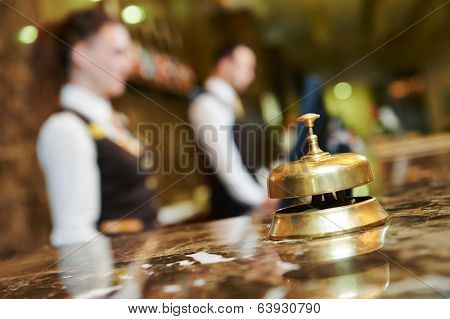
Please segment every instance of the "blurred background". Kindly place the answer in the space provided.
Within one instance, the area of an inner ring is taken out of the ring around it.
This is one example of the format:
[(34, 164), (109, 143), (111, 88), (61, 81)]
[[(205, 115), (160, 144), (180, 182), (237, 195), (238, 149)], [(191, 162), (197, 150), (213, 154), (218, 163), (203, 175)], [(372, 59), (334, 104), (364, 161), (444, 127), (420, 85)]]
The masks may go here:
[[(430, 174), (437, 174), (430, 167), (442, 167), (442, 174), (448, 174), (450, 114), (450, 4), (441, 0), (284, 0), (64, 0), (0, 0), (0, 7), (0, 179), (0, 259), (28, 252), (47, 243), (51, 226), (44, 181), (36, 159), (35, 143), (39, 126), (54, 107), (49, 101), (30, 99), (28, 86), (30, 74), (27, 63), (29, 49), (43, 31), (36, 24), (61, 19), (71, 11), (101, 4), (109, 14), (123, 21), (130, 30), (140, 57), (139, 66), (144, 75), (130, 80), (131, 89), (121, 98), (114, 102), (115, 107), (130, 116), (131, 128), (137, 130), (137, 122), (176, 123), (177, 119), (155, 104), (162, 105), (182, 120), (186, 120), (190, 91), (205, 78), (211, 67), (214, 51), (220, 46), (231, 41), (248, 43), (255, 51), (258, 58), (257, 79), (243, 100), (253, 123), (260, 123), (281, 133), (283, 142), (271, 146), (267, 159), (288, 151), (292, 143), (296, 119), (309, 93), (304, 89), (309, 78), (317, 79), (323, 87), (320, 92), (326, 112), (341, 121), (350, 135), (355, 150), (368, 156), (372, 163), (377, 181), (371, 185), (371, 192), (381, 194), (392, 187), (408, 183), (425, 183)], [(199, 207), (207, 206), (209, 192), (201, 175), (193, 174), (159, 197), (163, 204), (192, 201)], [(151, 181), (153, 189), (162, 190), (181, 177), (171, 173), (163, 178), (157, 176)], [(162, 147), (163, 159), (176, 158), (180, 147)], [(269, 168), (273, 163), (262, 158), (261, 163)], [(176, 217), (171, 219), (182, 223), (189, 217)]]

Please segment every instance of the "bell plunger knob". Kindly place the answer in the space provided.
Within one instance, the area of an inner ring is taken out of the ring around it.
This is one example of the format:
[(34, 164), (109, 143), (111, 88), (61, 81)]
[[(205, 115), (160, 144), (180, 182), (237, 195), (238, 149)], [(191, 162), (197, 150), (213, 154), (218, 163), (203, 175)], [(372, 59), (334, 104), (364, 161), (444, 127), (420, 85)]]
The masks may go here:
[(313, 133), (312, 129), (316, 120), (321, 117), (320, 116), (320, 115), (312, 113), (307, 113), (298, 118), (298, 121), (303, 123), (309, 130), (310, 135), (313, 135)]
[(317, 119), (320, 118), (320, 114), (308, 113), (298, 118), (298, 121), (303, 123), (308, 129), (309, 133), (307, 140), (309, 144), (309, 148), (306, 156), (301, 159), (309, 160), (310, 159), (317, 159), (330, 154), (326, 152), (323, 152), (320, 148), (318, 142), (318, 137), (314, 134), (313, 129), (314, 124)]

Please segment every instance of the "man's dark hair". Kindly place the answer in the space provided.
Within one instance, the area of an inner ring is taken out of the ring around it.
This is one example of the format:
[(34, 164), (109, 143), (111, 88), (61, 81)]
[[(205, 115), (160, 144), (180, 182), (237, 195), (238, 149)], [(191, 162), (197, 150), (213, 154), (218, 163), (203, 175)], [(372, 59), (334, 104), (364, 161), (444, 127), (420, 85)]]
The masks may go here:
[(231, 57), (237, 47), (244, 46), (250, 48), (247, 44), (238, 42), (233, 42), (235, 43), (228, 43), (224, 45), (219, 47), (215, 52), (213, 57), (213, 61), (215, 65), (216, 64), (223, 58), (227, 57)]

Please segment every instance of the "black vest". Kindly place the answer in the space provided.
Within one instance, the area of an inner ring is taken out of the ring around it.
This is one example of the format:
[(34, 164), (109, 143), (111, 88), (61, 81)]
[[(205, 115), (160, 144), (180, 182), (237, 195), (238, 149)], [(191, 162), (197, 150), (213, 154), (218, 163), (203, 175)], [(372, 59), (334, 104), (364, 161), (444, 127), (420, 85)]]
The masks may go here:
[[(156, 210), (153, 206), (155, 193), (146, 186), (147, 179), (151, 176), (142, 165), (144, 161), (144, 155), (137, 157), (107, 138), (93, 136), (91, 129), (90, 131), (96, 145), (97, 153), (97, 161), (100, 172), (101, 198), (101, 214), (96, 226), (99, 226), (102, 221), (132, 218), (138, 218), (143, 222), (145, 231), (154, 228), (154, 223), (156, 215)], [(65, 112), (69, 112), (80, 118), (90, 128), (93, 124), (91, 121), (82, 115), (72, 110), (60, 110)]]
[[(206, 175), (211, 192), (211, 201), (210, 216), (214, 219), (220, 219), (240, 216), (251, 209), (253, 207), (246, 204), (235, 200), (226, 188), (218, 175), (214, 173), (214, 169), (208, 159), (208, 156), (204, 153), (202, 144), (199, 138), (198, 143), (200, 151), (200, 163), (202, 170)], [(244, 143), (245, 145), (245, 140), (242, 135), (242, 124), (237, 118), (233, 128), (233, 134), (234, 142), (238, 149), (244, 166), (250, 173), (252, 177), (256, 180), (252, 171), (248, 166), (247, 155), (246, 157)], [(197, 98), (202, 94), (208, 94), (210, 95), (221, 103), (226, 103), (213, 93), (212, 93), (203, 89), (198, 89), (192, 101)], [(206, 165), (202, 165), (203, 162)]]
[[(239, 216), (250, 210), (253, 207), (240, 202), (233, 198), (222, 182), (217, 174), (212, 173), (212, 169), (208, 175), (208, 180), (211, 190), (211, 215), (213, 219), (220, 219)], [(246, 162), (244, 159), (243, 149), (239, 147), (240, 145), (239, 141), (241, 141), (240, 136), (241, 131), (240, 127), (241, 123), (236, 123), (233, 128), (234, 143), (236, 144), (239, 150), (245, 167), (247, 167)], [(253, 179), (254, 175), (252, 175)]]

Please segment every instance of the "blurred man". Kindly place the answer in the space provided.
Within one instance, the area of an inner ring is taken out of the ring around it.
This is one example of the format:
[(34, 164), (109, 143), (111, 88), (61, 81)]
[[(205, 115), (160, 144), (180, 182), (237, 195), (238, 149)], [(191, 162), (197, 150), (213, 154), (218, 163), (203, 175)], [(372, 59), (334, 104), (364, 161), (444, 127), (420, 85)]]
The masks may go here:
[(243, 118), (244, 110), (238, 94), (246, 91), (255, 78), (256, 58), (254, 53), (248, 46), (241, 44), (234, 44), (221, 49), (216, 56), (214, 67), (204, 84), (202, 92), (195, 97), (189, 109), (189, 118), (193, 126), (198, 144), (206, 156), (210, 171), (209, 180), (212, 193), (212, 217), (217, 219), (241, 215), (250, 210), (256, 208), (270, 210), (275, 207), (277, 202), (267, 198), (267, 191), (249, 171), (245, 164), (237, 143), (239, 137), (233, 126)]

